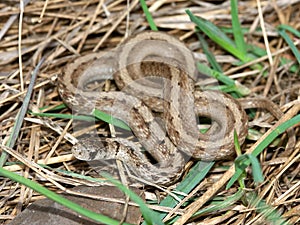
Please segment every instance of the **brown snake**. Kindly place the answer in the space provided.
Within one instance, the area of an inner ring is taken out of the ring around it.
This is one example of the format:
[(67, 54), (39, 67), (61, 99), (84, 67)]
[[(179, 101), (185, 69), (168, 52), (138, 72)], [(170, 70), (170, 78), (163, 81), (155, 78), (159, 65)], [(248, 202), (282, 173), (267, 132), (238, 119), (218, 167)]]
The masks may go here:
[[(67, 66), (63, 73), (58, 80), (58, 90), (65, 103), (71, 108), (80, 113), (90, 114), (95, 108), (124, 121), (131, 129), (141, 145), (123, 138), (82, 139), (74, 146), (72, 151), (76, 158), (83, 160), (116, 159), (122, 160), (134, 174), (151, 182), (163, 184), (175, 182), (181, 175), (186, 161), (185, 156), (203, 160), (219, 160), (229, 158), (234, 154), (233, 138), (234, 130), (237, 132), (240, 144), (244, 142), (247, 132), (248, 121), (247, 116), (240, 103), (227, 94), (215, 91), (199, 91), (194, 89), (194, 82), (196, 78), (195, 62), (192, 53), (177, 39), (164, 33), (148, 31), (131, 37), (121, 46), (108, 53), (96, 53), (79, 58)], [(108, 79), (114, 79), (120, 91), (103, 92), (86, 90), (85, 87), (90, 83)], [(197, 120), (198, 116), (210, 118), (212, 122), (209, 130), (205, 133), (200, 133)], [(156, 163), (151, 162), (142, 151), (140, 145), (149, 153)]]

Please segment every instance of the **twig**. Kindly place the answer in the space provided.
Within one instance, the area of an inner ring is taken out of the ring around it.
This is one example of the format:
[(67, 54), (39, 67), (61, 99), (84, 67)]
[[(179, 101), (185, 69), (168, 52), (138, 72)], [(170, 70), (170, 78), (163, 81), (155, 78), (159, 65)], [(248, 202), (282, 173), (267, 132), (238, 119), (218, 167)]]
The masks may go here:
[(20, 79), (21, 91), (24, 91), (24, 87), (23, 74), (22, 57), (22, 51), (21, 47), (22, 41), (22, 25), (24, 10), (24, 4), (23, 0), (20, 0), (20, 8), (19, 25), (19, 30), (18, 47), (19, 61), (19, 65)]

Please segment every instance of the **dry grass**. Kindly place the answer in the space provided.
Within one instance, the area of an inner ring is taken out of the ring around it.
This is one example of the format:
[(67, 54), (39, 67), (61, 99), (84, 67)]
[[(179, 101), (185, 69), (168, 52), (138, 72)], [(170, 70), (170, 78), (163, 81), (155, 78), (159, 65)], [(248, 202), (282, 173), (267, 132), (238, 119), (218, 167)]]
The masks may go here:
[[(29, 108), (35, 112), (43, 112), (43, 106), (54, 108), (62, 103), (55, 85), (56, 74), (60, 74), (65, 65), (80, 55), (113, 48), (131, 34), (149, 29), (138, 0), (127, 2), (122, 0), (110, 1), (89, 0), (73, 1), (60, 0), (50, 1), (31, 1), (20, 14), (18, 0), (0, 2), (0, 22), (1, 26), (0, 41), (0, 94), (1, 145), (7, 142), (28, 86), (31, 73), (44, 55), (45, 61), (38, 75)], [(260, 71), (252, 71), (249, 66), (237, 67), (231, 63), (236, 60), (209, 40), (210, 47), (226, 74), (233, 77), (251, 90), (250, 96), (265, 96), (279, 105), (284, 112), (297, 103), (300, 90), (300, 74), (290, 73), (287, 66), (279, 66), (279, 56), (295, 60), (285, 43), (274, 30), (278, 24), (288, 24), (298, 30), (300, 26), (300, 1), (239, 1), (240, 19), (243, 26), (250, 29), (246, 36), (247, 42), (263, 48), (269, 49), (270, 53), (278, 53), (272, 59), (267, 57), (259, 59), (270, 76), (265, 77)], [(90, 175), (87, 165), (73, 158), (70, 151), (71, 143), (62, 138), (65, 133), (73, 133), (71, 120), (53, 118), (47, 119), (27, 114), (14, 149), (20, 154), (9, 157), (8, 162), (17, 162), (16, 158), (26, 164), (25, 166), (14, 164), (3, 167), (30, 178), (51, 189), (58, 191), (74, 185), (84, 184), (91, 185), (93, 182), (67, 177), (61, 173), (32, 170), (36, 167), (32, 162), (44, 163), (58, 169), (77, 172), (84, 171)], [(296, 145), (288, 155), (284, 152), (286, 134), (277, 143), (272, 145), (259, 157), (266, 181), (257, 187), (251, 180), (246, 180), (246, 187), (257, 192), (265, 201), (276, 208), (292, 224), (300, 223), (300, 205), (299, 126), (295, 126)], [(159, 29), (174, 35), (187, 44), (196, 54), (198, 60), (206, 61), (194, 31), (194, 24), (190, 22), (184, 10), (188, 8), (194, 13), (222, 27), (231, 27), (230, 2), (221, 0), (211, 1), (157, 0), (159, 1), (148, 1), (149, 8)], [(3, 224), (7, 223), (23, 210), (30, 203), (42, 196), (8, 179), (1, 178), (1, 197), (0, 219)], [(222, 210), (217, 214), (209, 214), (194, 220), (206, 224), (264, 224), (263, 220), (255, 210), (246, 207), (239, 201), (225, 210), (233, 210), (226, 214)], [(214, 195), (220, 193), (224, 196), (229, 196), (236, 192), (236, 187), (226, 190), (210, 190), (209, 186), (221, 180), (225, 171), (217, 165), (195, 194), (196, 199), (208, 189)], [(266, 47), (262, 32), (256, 31), (260, 24), (257, 2), (261, 4), (266, 36), (269, 42)], [(267, 120), (256, 120), (254, 128), (264, 134), (275, 121)], [(254, 142), (248, 141), (244, 149), (250, 149)], [(108, 129), (102, 125), (99, 132), (107, 133)], [(176, 212), (180, 214), (188, 212), (182, 208)], [(218, 165), (231, 165), (233, 162), (223, 162)], [(72, 113), (67, 109), (63, 109), (59, 113)], [(200, 199), (198, 206), (208, 200)], [(74, 136), (81, 135), (78, 130)], [(55, 129), (48, 129), (54, 125)], [(57, 129), (58, 124), (62, 129)]]

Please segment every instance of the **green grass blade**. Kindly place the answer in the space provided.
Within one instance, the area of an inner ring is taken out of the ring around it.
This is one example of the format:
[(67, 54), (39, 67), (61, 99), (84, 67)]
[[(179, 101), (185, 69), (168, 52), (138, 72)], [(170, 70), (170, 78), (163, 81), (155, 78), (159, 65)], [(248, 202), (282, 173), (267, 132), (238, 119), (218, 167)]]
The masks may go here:
[(238, 138), (238, 136), (236, 130), (234, 130), (234, 143), (236, 152), (239, 157), (241, 154), (242, 154), (240, 144)]
[(248, 165), (248, 161), (252, 168), (252, 174), (253, 178), (256, 183), (261, 182), (264, 180), (261, 168), (258, 160), (254, 155), (250, 154), (245, 154), (236, 158), (235, 162), (235, 167), (236, 171), (242, 172), (241, 177), (240, 175), (239, 179), (245, 176), (244, 174), (246, 174), (245, 169)]
[(246, 87), (240, 84), (222, 73), (219, 72), (208, 67), (207, 65), (197, 62), (197, 67), (198, 71), (209, 76), (213, 77), (219, 81), (229, 86), (231, 91), (233, 91), (242, 96), (246, 96), (246, 95), (250, 94), (251, 91)]
[[(235, 150), (238, 157), (240, 157), (242, 154), (240, 144), (238, 138), (238, 136), (235, 129), (234, 132), (234, 140)], [(241, 189), (244, 189), (246, 185), (245, 184), (244, 180), (246, 177), (246, 173), (244, 170), (242, 174), (238, 179), (238, 182), (240, 186)], [(235, 163), (236, 169), (239, 169), (237, 165), (238, 165), (238, 160), (239, 159), (235, 160)]]
[(285, 24), (282, 24), (277, 27), (279, 29), (286, 30), (290, 32), (299, 38), (300, 38), (300, 31), (297, 30), (290, 26)]
[(284, 29), (280, 28), (279, 27), (278, 32), (281, 36), (286, 42), (289, 46), (290, 48), (297, 60), (299, 65), (300, 65), (300, 53), (297, 47), (296, 47), (291, 39), (285, 31)]
[[(227, 185), (228, 186), (230, 187), (236, 180), (238, 180), (241, 187), (245, 187), (244, 182), (245, 181), (243, 181), (246, 176), (246, 174), (245, 170), (247, 167), (249, 165), (245, 164), (245, 162), (247, 159), (248, 158), (244, 155), (240, 155), (242, 156), (237, 157), (234, 163), (235, 165), (235, 171), (236, 179), (232, 180), (232, 181), (230, 180)], [(250, 165), (250, 162), (249, 163)]]
[(232, 25), (233, 33), (236, 46), (240, 51), (242, 55), (243, 53), (244, 55), (244, 57), (247, 58), (247, 46), (244, 40), (244, 38), (239, 20), (238, 15), (238, 1), (236, 0), (232, 0), (230, 1), (231, 5), (231, 9)]
[(98, 119), (102, 120), (102, 121), (106, 122), (115, 126), (123, 129), (126, 130), (130, 131), (131, 130), (128, 126), (127, 124), (120, 120), (115, 118), (110, 115), (103, 112), (99, 110), (95, 109), (92, 114), (93, 115)]
[(198, 62), (197, 63), (197, 68), (199, 72), (207, 75), (214, 78), (223, 83), (229, 86), (233, 86), (235, 85), (235, 81), (222, 73), (221, 73), (217, 71), (212, 69), (206, 65), (202, 63)]
[(191, 21), (195, 23), (197, 25), (198, 29), (205, 33), (208, 37), (220, 46), (242, 61), (247, 62), (251, 60), (253, 58), (251, 58), (247, 55), (246, 55), (236, 47), (235, 43), (223, 32), (217, 27), (212, 23), (199, 17), (194, 16), (191, 12), (190, 10), (186, 10), (186, 12), (189, 16)]
[[(119, 221), (115, 220), (103, 215), (99, 214), (96, 213), (86, 209), (75, 203), (53, 192), (42, 186), (37, 183), (25, 178), (14, 173), (6, 170), (2, 168), (0, 168), (0, 175), (9, 178), (30, 188), (35, 191), (36, 191), (50, 199), (60, 204), (65, 206), (74, 211), (95, 221), (110, 225), (118, 225)], [(125, 223), (122, 224), (126, 225), (124, 224), (129, 225), (131, 224)]]
[[(174, 191), (182, 192), (187, 194), (193, 190), (206, 176), (214, 164), (214, 162), (210, 162), (198, 161), (193, 167), (182, 182), (180, 182)], [(172, 208), (176, 206), (177, 202), (172, 196), (168, 196), (158, 205), (163, 206), (170, 207)], [(158, 216), (161, 220), (167, 215), (166, 213), (162, 213)], [(178, 197), (181, 199), (184, 197), (180, 196)]]
[(300, 114), (296, 115), (298, 116), (295, 116), (289, 120), (279, 125), (275, 130), (271, 132), (269, 136), (262, 141), (252, 153), (252, 155), (257, 156), (261, 153), (263, 149), (267, 147), (269, 144), (273, 142), (273, 140), (281, 134), (283, 133), (289, 128), (297, 124), (298, 123), (300, 123)]
[(280, 215), (277, 210), (269, 205), (263, 200), (259, 198), (255, 192), (250, 192), (246, 194), (246, 199), (248, 200), (250, 207), (251, 208), (255, 208), (265, 219), (267, 223), (267, 224), (282, 225), (293, 225), (290, 223)]
[(289, 72), (292, 73), (299, 73), (299, 64), (298, 64), (295, 62), (289, 59), (284, 58), (280, 58), (280, 66), (288, 64), (290, 64), (289, 68), (288, 69)]
[(67, 105), (63, 103), (62, 104), (55, 106), (57, 107), (51, 108), (48, 106), (45, 106), (38, 109), (41, 111), (47, 111), (49, 110), (46, 110), (50, 108), (49, 112), (50, 111), (54, 111), (59, 110), (67, 108)]
[(201, 44), (203, 50), (206, 56), (208, 61), (214, 70), (218, 71), (219, 72), (223, 72), (221, 67), (218, 63), (215, 57), (214, 58), (214, 54), (210, 51), (207, 43), (203, 37), (199, 32), (196, 32), (196, 34)]
[(257, 57), (262, 57), (267, 55), (267, 51), (264, 49), (257, 46), (251, 45), (247, 45), (247, 47), (248, 51), (252, 53)]
[(228, 207), (232, 205), (236, 202), (240, 200), (244, 195), (245, 194), (244, 190), (240, 188), (237, 192), (230, 196), (225, 198), (226, 199), (222, 198), (221, 200), (217, 201), (213, 199), (211, 205), (208, 207), (200, 210), (195, 213), (192, 218), (194, 217), (198, 217), (204, 214), (215, 212), (219, 210), (223, 210), (223, 209)]
[(164, 225), (164, 223), (159, 218), (159, 214), (148, 208), (146, 204), (144, 202), (140, 197), (125, 186), (118, 181), (114, 179), (110, 176), (108, 174), (102, 173), (101, 175), (111, 182), (112, 183), (124, 193), (129, 196), (131, 200), (138, 204), (145, 220), (146, 224), (153, 225), (151, 224), (160, 225)]
[[(233, 28), (231, 27), (220, 27), (220, 28), (224, 33), (229, 34), (233, 34)], [(249, 33), (250, 28), (243, 27), (242, 26), (241, 31), (243, 35), (247, 33)], [(256, 30), (257, 31), (259, 28), (256, 29)]]
[(39, 113), (29, 112), (31, 115), (43, 117), (50, 117), (62, 119), (68, 119), (81, 120), (90, 122), (95, 121), (94, 117), (81, 115), (64, 114), (62, 113)]
[(261, 167), (259, 162), (257, 158), (251, 154), (247, 154), (248, 157), (250, 161), (250, 163), (252, 166), (252, 175), (255, 182), (256, 183), (264, 182), (263, 181), (264, 179)]
[(81, 120), (91, 122), (95, 121), (94, 117), (100, 120), (106, 122), (115, 126), (129, 131), (131, 130), (128, 126), (127, 124), (120, 120), (115, 118), (110, 115), (103, 112), (99, 110), (95, 109), (92, 114), (93, 117), (90, 116), (80, 115), (65, 114), (59, 113), (37, 113), (31, 112), (29, 113), (36, 116), (47, 117), (51, 117), (63, 119), (68, 119)]
[[(192, 220), (202, 215), (210, 213), (217, 212), (220, 210), (223, 210), (229, 207), (239, 200), (243, 197), (245, 193), (243, 189), (240, 188), (238, 191), (230, 196), (222, 197), (217, 197), (213, 199), (212, 200), (207, 207), (200, 210), (195, 213), (191, 218), (191, 220)], [(177, 217), (176, 217), (169, 221), (168, 220), (168, 224), (173, 224), (177, 219)]]
[(155, 31), (159, 31), (158, 30), (157, 26), (156, 26), (151, 14), (149, 11), (149, 10), (145, 1), (146, 0), (140, 0), (140, 3), (144, 13), (151, 29), (151, 30)]
[[(274, 130), (261, 142), (259, 144), (254, 150), (251, 154), (255, 157), (257, 157), (269, 144), (273, 142), (275, 138), (284, 132), (289, 128), (297, 124), (298, 123), (300, 123), (300, 115), (297, 115), (291, 119), (281, 124)], [(250, 164), (250, 160), (248, 159), (249, 160), (245, 160), (242, 165), (240, 163), (240, 168), (237, 169), (232, 177), (226, 186), (226, 189), (229, 189), (232, 185), (242, 174), (245, 168)]]

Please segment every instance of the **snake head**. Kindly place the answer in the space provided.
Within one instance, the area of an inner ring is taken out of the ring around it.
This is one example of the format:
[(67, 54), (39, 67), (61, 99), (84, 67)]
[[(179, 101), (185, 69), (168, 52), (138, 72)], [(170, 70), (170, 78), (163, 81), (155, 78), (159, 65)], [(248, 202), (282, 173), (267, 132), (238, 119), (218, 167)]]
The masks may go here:
[(112, 158), (108, 156), (108, 153), (107, 148), (108, 148), (106, 140), (98, 137), (90, 137), (88, 138), (80, 138), (76, 144), (72, 147), (72, 153), (77, 159), (87, 161), (98, 160)]

